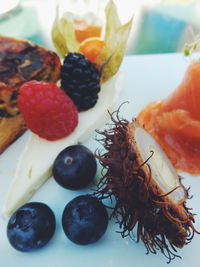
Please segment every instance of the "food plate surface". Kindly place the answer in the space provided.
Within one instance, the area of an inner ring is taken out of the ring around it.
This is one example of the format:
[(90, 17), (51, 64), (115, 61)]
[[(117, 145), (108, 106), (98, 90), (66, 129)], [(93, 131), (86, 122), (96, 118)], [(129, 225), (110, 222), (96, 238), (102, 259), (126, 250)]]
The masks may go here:
[[(78, 246), (69, 241), (65, 236), (61, 226), (61, 220), (62, 212), (66, 204), (73, 198), (79, 195), (91, 192), (89, 187), (83, 190), (72, 191), (62, 188), (56, 184), (51, 177), (37, 192), (31, 200), (44, 202), (50, 206), (56, 215), (57, 225), (54, 236), (47, 246), (35, 252), (27, 253), (18, 252), (10, 246), (7, 240), (6, 233), (6, 222), (0, 218), (0, 266), (15, 267), (13, 266), (28, 267), (40, 267), (44, 266), (53, 267), (57, 266), (62, 267), (129, 267), (133, 266), (142, 267), (159, 267), (166, 266), (167, 259), (159, 252), (155, 255), (150, 254), (146, 256), (146, 249), (142, 243), (136, 243), (128, 237), (123, 239), (115, 232), (119, 230), (114, 220), (110, 221), (107, 231), (101, 240), (97, 243), (85, 246)], [(124, 61), (121, 68), (125, 74), (125, 80), (119, 104), (129, 101), (121, 107), (120, 116), (131, 120), (148, 102), (161, 99), (167, 96), (180, 83), (189, 62), (180, 54), (166, 54), (164, 55), (132, 56), (125, 57)], [(2, 207), (3, 200), (6, 191), (15, 171), (17, 161), (28, 136), (27, 132), (5, 151), (0, 157), (0, 207)], [(198, 267), (200, 266), (199, 256), (200, 236), (196, 235), (191, 243), (177, 252), (183, 259), (177, 258), (170, 263), (170, 266), (181, 267), (187, 266)], [(187, 202), (187, 206), (193, 208), (193, 212), (197, 214), (195, 217), (196, 221), (195, 227), (200, 231), (200, 177), (197, 176), (193, 177), (184, 173), (180, 173), (184, 178), (183, 182), (186, 187), (191, 186), (190, 193), (194, 197)], [(97, 148), (102, 148), (100, 144), (95, 140), (96, 133), (84, 144), (94, 152)], [(100, 165), (96, 178), (100, 177)]]

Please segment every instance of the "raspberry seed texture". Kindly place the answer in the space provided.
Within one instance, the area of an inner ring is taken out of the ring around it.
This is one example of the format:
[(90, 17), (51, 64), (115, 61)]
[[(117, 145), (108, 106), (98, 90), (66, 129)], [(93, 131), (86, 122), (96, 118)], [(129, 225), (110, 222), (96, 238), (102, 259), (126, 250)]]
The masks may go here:
[(40, 81), (30, 81), (25, 83), (21, 86), (18, 98), (18, 105), (21, 112), (23, 116), (27, 126), (30, 130), (41, 137), (51, 141), (59, 139), (64, 137), (70, 134), (76, 127), (78, 123), (78, 112), (76, 107), (73, 102), (56, 84), (48, 82)]

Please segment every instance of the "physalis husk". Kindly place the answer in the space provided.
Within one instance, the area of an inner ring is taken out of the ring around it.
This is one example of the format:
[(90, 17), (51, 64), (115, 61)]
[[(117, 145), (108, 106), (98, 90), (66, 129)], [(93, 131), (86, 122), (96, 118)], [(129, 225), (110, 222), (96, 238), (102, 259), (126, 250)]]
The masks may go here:
[[(125, 24), (122, 25), (119, 18), (116, 6), (112, 0), (109, 0), (105, 10), (106, 21), (105, 26), (105, 33), (103, 39), (105, 41), (105, 45), (100, 52), (93, 63), (101, 70), (102, 80), (105, 81), (112, 77), (118, 70), (120, 66), (124, 56), (126, 48), (127, 42), (130, 32), (132, 24), (132, 19)], [(64, 13), (60, 19), (58, 13), (58, 7), (56, 13), (56, 17), (53, 25), (52, 32), (52, 40), (55, 48), (57, 52), (61, 57), (65, 57), (68, 52), (75, 52), (79, 51), (80, 43), (77, 42), (75, 32), (74, 15), (68, 12)]]

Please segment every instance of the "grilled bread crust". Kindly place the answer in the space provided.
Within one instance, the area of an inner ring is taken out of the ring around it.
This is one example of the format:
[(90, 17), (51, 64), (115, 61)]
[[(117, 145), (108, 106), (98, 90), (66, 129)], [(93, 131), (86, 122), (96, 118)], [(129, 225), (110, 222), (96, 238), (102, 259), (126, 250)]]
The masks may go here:
[(10, 37), (0, 36), (0, 154), (18, 137), (24, 132), (26, 128), (24, 120), (17, 107), (17, 97), (20, 86), (25, 82), (31, 80), (39, 80), (57, 82), (60, 77), (60, 73), (61, 63), (59, 57), (53, 52), (43, 47), (28, 41), (15, 39)]

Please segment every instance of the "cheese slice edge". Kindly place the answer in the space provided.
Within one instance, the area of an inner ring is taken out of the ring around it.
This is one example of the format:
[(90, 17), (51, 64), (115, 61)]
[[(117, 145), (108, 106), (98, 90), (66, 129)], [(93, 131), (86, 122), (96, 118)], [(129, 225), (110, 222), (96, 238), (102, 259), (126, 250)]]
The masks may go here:
[(91, 136), (95, 130), (104, 124), (109, 117), (108, 111), (111, 112), (116, 108), (123, 82), (123, 73), (119, 72), (109, 80), (102, 84), (97, 104), (94, 107), (87, 111), (79, 113), (79, 123), (75, 130), (68, 136), (62, 139), (55, 141), (48, 141), (38, 136), (31, 132), (17, 164), (16, 171), (6, 194), (2, 209), (1, 216), (6, 219), (17, 209), (28, 201), (37, 190), (51, 175), (52, 164), (59, 153), (61, 151), (66, 147), (72, 145), (83, 142)]

